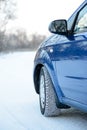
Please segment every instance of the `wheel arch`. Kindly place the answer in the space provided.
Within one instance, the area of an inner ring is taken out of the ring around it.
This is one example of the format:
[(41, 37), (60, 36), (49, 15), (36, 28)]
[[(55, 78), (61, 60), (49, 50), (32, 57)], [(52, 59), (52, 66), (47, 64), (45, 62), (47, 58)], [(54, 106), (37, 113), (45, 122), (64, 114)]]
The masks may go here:
[(35, 68), (34, 73), (34, 84), (36, 93), (39, 94), (39, 83), (40, 71), (43, 65), (42, 64), (38, 64)]
[(46, 67), (47, 70), (49, 74), (53, 84), (53, 88), (55, 93), (55, 100), (58, 107), (59, 105), (61, 109), (62, 108), (67, 107), (61, 104), (62, 102), (62, 100), (63, 94), (59, 85), (58, 80), (56, 73), (56, 70), (55, 61), (51, 60), (50, 56), (49, 51), (46, 50), (48, 49), (45, 49), (41, 50), (43, 49), (39, 50), (39, 51), (36, 56), (34, 62), (34, 71), (33, 75), (34, 81), (34, 86), (37, 94), (39, 94), (39, 85), (40, 71), (43, 66)]
[(56, 76), (55, 63), (55, 61), (53, 62), (50, 57), (49, 54), (46, 50), (42, 50), (41, 53), (38, 54), (40, 54), (38, 58), (35, 59), (34, 73), (33, 78), (34, 76), (34, 83), (35, 89), (37, 94), (39, 94), (39, 81), (40, 71), (43, 66), (46, 67), (47, 70), (51, 78), (54, 88), (53, 88), (57, 94), (58, 97), (59, 95), (59, 99), (62, 95), (62, 93), (58, 83), (58, 80)]

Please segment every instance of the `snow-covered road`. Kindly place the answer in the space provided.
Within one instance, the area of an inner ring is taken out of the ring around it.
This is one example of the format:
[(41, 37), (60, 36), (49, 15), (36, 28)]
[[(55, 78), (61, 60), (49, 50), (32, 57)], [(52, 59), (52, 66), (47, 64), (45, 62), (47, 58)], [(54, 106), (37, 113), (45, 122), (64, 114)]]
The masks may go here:
[(12, 53), (1, 55), (0, 56), (0, 130), (87, 130), (87, 114), (74, 109), (73, 108), (68, 110), (63, 111), (59, 117), (51, 117), (47, 118), (41, 115), (39, 108), (39, 105), (38, 96), (35, 92), (33, 82), (33, 60), (35, 53), (33, 52), (15, 52), (17, 53)]

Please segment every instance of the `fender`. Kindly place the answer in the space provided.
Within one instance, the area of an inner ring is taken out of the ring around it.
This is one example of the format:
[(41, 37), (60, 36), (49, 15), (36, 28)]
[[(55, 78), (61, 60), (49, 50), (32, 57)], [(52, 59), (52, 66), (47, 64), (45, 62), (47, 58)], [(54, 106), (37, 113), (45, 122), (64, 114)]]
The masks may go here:
[[(56, 72), (54, 71), (55, 69), (54, 70), (55, 66), (55, 61), (52, 61), (49, 54), (47, 50), (49, 48), (45, 48), (42, 50), (43, 49), (39, 49), (37, 54), (36, 55), (34, 62), (35, 66), (34, 71), (34, 79), (35, 89), (38, 94), (39, 94), (39, 87), (38, 89), (39, 85), (39, 81), (38, 83), (39, 79), (39, 77), (40, 71), (41, 67), (44, 66), (46, 67), (48, 71), (52, 81), (54, 88), (53, 88), (55, 92), (58, 92), (56, 94), (58, 98), (57, 101), (59, 98), (59, 102), (63, 102), (62, 101), (63, 94), (59, 86), (58, 81), (56, 76)], [(39, 71), (38, 71), (36, 70), (40, 70)], [(37, 73), (38, 72), (39, 72), (39, 74)]]

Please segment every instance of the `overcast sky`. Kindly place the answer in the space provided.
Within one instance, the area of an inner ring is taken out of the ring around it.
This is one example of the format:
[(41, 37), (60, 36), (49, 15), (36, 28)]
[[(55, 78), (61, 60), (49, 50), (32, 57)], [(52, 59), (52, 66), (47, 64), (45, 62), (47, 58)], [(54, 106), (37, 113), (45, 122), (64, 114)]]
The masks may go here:
[(68, 19), (69, 17), (73, 12), (84, 0), (17, 0), (17, 19), (14, 21), (10, 22), (8, 28), (10, 28), (12, 30), (11, 28), (22, 28), (26, 29), (26, 30), (29, 34), (36, 33), (34, 32), (41, 34), (47, 34), (48, 32), (48, 26), (51, 21), (57, 19), (63, 18)]

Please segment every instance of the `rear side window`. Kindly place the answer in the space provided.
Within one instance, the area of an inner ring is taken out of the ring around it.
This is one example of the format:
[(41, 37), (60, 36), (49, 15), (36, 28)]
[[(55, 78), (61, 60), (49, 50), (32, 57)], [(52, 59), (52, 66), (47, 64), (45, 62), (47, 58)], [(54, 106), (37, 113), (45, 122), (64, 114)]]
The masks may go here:
[(77, 18), (74, 30), (74, 33), (78, 33), (87, 31), (87, 5), (81, 10), (80, 11)]

